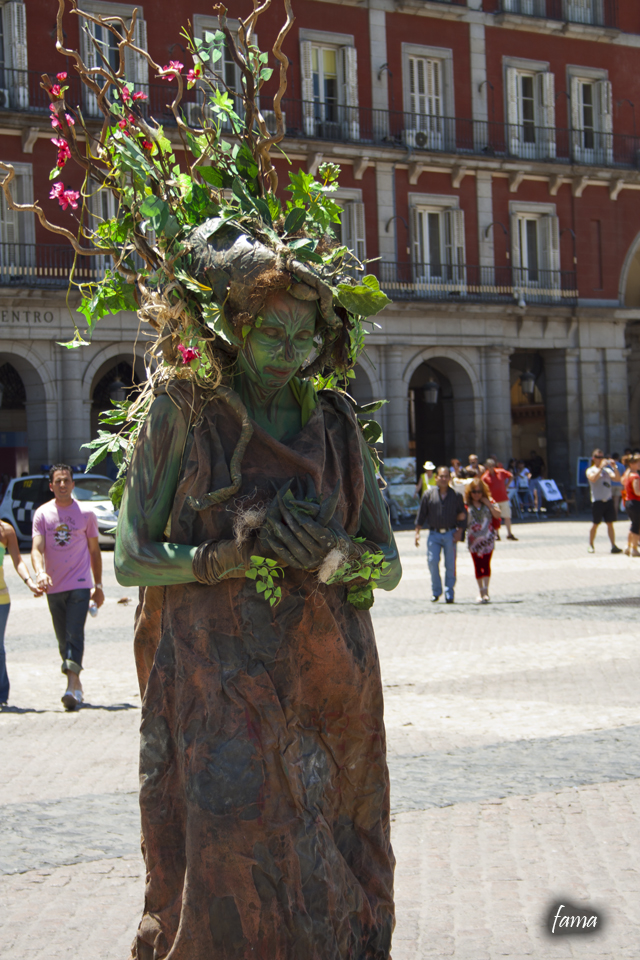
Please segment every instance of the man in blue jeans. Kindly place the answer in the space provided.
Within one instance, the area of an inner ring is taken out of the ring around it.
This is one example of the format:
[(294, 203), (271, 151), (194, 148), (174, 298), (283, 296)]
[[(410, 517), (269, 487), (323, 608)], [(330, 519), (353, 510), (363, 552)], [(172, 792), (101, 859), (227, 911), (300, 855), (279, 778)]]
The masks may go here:
[[(71, 468), (65, 464), (55, 464), (49, 471), (50, 488), (54, 498), (37, 509), (33, 519), (33, 540), (31, 557), (38, 587), (45, 590), (62, 660), (62, 672), (67, 676), (67, 689), (61, 701), (68, 712), (77, 709), (83, 702), (82, 687), (79, 677), (81, 671), (84, 648), (84, 628), (91, 595), (99, 608), (105, 602), (101, 580), (102, 566), (96, 515), (87, 504), (76, 501), (72, 496), (74, 485)], [(96, 586), (92, 589), (92, 574)]]
[(441, 553), (444, 553), (445, 573), (445, 601), (450, 604), (454, 602), (454, 588), (456, 580), (456, 544), (461, 538), (466, 525), (467, 515), (462, 495), (454, 491), (450, 484), (451, 479), (449, 467), (442, 466), (437, 468), (436, 486), (428, 489), (422, 498), (416, 521), (415, 546), (419, 547), (421, 527), (426, 526), (429, 530), (427, 549), (427, 561), (430, 573), (432, 586), (432, 602), (437, 602), (442, 593), (442, 583), (439, 566)]

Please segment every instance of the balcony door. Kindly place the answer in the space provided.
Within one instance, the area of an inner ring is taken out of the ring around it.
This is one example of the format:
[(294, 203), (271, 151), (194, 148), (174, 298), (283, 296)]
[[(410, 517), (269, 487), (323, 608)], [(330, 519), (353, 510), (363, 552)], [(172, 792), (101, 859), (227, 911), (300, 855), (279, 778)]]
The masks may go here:
[(525, 71), (514, 68), (506, 68), (508, 135), (509, 150), (512, 155), (532, 159), (550, 159), (556, 156), (554, 75), (544, 71)]
[(611, 83), (607, 80), (595, 80), (571, 77), (571, 107), (572, 145), (573, 157), (577, 162), (592, 164), (613, 164), (613, 120)]
[(405, 122), (407, 142), (422, 149), (443, 150), (445, 146), (443, 81), (442, 60), (410, 55), (408, 59), (409, 81), (409, 114)]
[(360, 130), (357, 73), (357, 50), (352, 46), (302, 40), (300, 44), (301, 51), (303, 128), (305, 135), (330, 140), (347, 140), (356, 141), (360, 139)]
[(527, 300), (536, 299), (536, 293), (542, 299), (551, 296), (560, 296), (561, 282), (559, 248), (559, 222), (557, 216), (532, 213), (517, 213), (512, 215), (513, 279), (514, 292), (527, 290)]
[(414, 207), (412, 211), (412, 245), (414, 282), (422, 284), (426, 284), (431, 288), (442, 287), (443, 294), (447, 291), (460, 293), (466, 282), (464, 222), (464, 212), (458, 208), (451, 209)]

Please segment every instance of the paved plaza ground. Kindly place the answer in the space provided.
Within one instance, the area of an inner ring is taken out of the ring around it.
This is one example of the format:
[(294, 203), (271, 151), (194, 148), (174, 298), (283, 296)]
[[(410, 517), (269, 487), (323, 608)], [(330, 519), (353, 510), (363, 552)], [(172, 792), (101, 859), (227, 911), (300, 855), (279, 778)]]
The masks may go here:
[[(640, 657), (639, 652), (640, 560), (610, 554), (604, 531), (598, 535), (596, 555), (587, 554), (587, 520), (529, 522), (515, 527), (520, 542), (499, 542), (494, 556), (491, 605), (477, 608), (471, 561), (465, 546), (459, 552), (456, 604), (431, 603), (423, 546), (416, 551), (410, 531), (398, 534), (404, 570), (403, 583), (391, 594), (378, 593), (373, 612), (384, 678), (397, 874), (397, 919), (392, 960), (579, 957), (620, 960), (640, 957)], [(6, 641), (12, 689), (10, 711), (0, 714), (0, 957), (4, 960), (126, 960), (142, 905), (144, 873), (140, 855), (137, 804), (137, 739), (140, 705), (132, 653), (132, 625), (137, 591), (117, 587), (107, 553), (106, 602), (97, 619), (88, 621), (84, 681), (88, 704), (79, 714), (65, 715), (61, 706), (62, 680), (45, 600), (33, 600), (5, 564), (13, 600)], [(544, 917), (553, 901), (599, 908), (608, 922), (596, 936), (545, 938)], [(627, 522), (617, 523), (618, 542), (625, 546)]]

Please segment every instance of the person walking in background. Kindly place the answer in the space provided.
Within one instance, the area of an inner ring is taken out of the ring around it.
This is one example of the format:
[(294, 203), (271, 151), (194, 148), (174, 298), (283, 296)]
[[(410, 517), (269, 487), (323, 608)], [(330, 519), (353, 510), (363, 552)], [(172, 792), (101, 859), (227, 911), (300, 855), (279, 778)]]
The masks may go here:
[(515, 476), (517, 495), (524, 509), (531, 509), (534, 503), (530, 487), (531, 473), (524, 461), (521, 460), (516, 462), (516, 472)]
[(444, 553), (445, 575), (445, 601), (449, 604), (454, 603), (454, 590), (456, 579), (456, 545), (466, 527), (466, 513), (463, 497), (450, 487), (450, 469), (444, 465), (437, 469), (436, 486), (428, 489), (423, 496), (416, 520), (415, 537), (415, 546), (419, 548), (421, 527), (426, 526), (429, 530), (427, 545), (427, 561), (431, 579), (432, 591), (432, 602), (436, 602), (442, 594), (442, 582), (439, 568), (441, 553)]
[(612, 496), (616, 521), (618, 519), (623, 492), (623, 477), (628, 465), (622, 462), (618, 453), (614, 452), (611, 454), (611, 458), (614, 462), (617, 468), (621, 478), (621, 482), (613, 481), (612, 486)]
[(478, 455), (474, 454), (469, 454), (467, 467), (465, 469), (466, 477), (473, 477), (480, 476), (484, 471), (484, 466), (479, 461)]
[(617, 554), (622, 552), (621, 548), (616, 546), (614, 526), (615, 514), (612, 497), (612, 481), (616, 480), (620, 482), (621, 478), (614, 461), (605, 459), (603, 452), (600, 448), (593, 450), (591, 457), (591, 464), (586, 473), (590, 488), (592, 507), (592, 526), (590, 531), (588, 553), (595, 553), (594, 543), (599, 524), (605, 521), (611, 546), (611, 553)]
[(501, 518), (501, 513), (497, 505), (491, 501), (489, 489), (482, 479), (476, 477), (468, 485), (465, 492), (465, 502), (467, 506), (467, 543), (474, 564), (479, 593), (476, 603), (489, 603), (489, 583), (491, 575), (491, 560), (497, 534), (492, 520)]
[(3, 563), (5, 554), (9, 553), (15, 569), (21, 579), (36, 597), (41, 596), (42, 592), (32, 579), (26, 566), (21, 557), (16, 534), (12, 525), (5, 521), (0, 521), (0, 708), (7, 707), (10, 691), (10, 685), (6, 663), (6, 657), (4, 645), (4, 637), (10, 609), (10, 599), (9, 592), (4, 579)]
[(511, 473), (503, 468), (498, 466), (493, 458), (488, 458), (486, 462), (486, 470), (481, 478), (487, 486), (493, 500), (496, 504), (507, 529), (507, 540), (517, 541), (511, 530), (511, 507), (508, 495), (507, 486), (512, 477)]
[(623, 476), (623, 480), (626, 512), (631, 524), (628, 536), (628, 545), (625, 551), (625, 555), (636, 557), (640, 556), (638, 549), (640, 534), (640, 452), (635, 452), (628, 457), (628, 467)]
[(525, 462), (531, 475), (529, 482), (530, 491), (532, 496), (535, 510), (539, 513), (542, 503), (542, 489), (540, 485), (540, 481), (543, 477), (546, 466), (545, 461), (535, 450), (531, 450), (529, 459)]
[[(31, 557), (38, 586), (46, 594), (62, 661), (62, 672), (67, 676), (67, 689), (61, 700), (66, 710), (75, 710), (83, 702), (82, 687), (79, 677), (84, 651), (84, 628), (91, 596), (99, 609), (104, 601), (102, 582), (102, 562), (98, 539), (98, 528), (95, 514), (86, 503), (80, 503), (71, 497), (74, 487), (71, 468), (65, 464), (55, 464), (49, 471), (50, 488), (55, 498), (37, 509), (33, 519), (33, 540)], [(96, 586), (91, 590), (92, 574)]]
[(423, 471), (421, 474), (415, 489), (415, 495), (422, 497), (428, 488), (429, 487), (434, 487), (436, 483), (435, 473), (436, 467), (432, 461), (426, 461), (423, 465)]

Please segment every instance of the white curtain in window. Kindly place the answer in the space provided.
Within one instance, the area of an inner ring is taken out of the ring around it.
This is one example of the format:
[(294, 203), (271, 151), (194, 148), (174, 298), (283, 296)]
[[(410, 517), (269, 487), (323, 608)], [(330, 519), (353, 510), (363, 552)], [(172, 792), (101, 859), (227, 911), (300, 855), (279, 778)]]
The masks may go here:
[(466, 278), (466, 270), (464, 216), (464, 211), (456, 208), (444, 211), (445, 231), (445, 259), (448, 266), (450, 279), (457, 283), (464, 283)]
[(18, 110), (26, 110), (29, 104), (28, 63), (27, 35), (26, 30), (26, 4), (12, 0), (3, 6), (2, 10), (5, 46), (5, 64), (10, 69), (9, 78), (10, 95), (12, 108)]
[(345, 46), (340, 48), (340, 63), (342, 74), (342, 104), (344, 115), (344, 134), (347, 139), (355, 141), (360, 140), (359, 105), (357, 71), (357, 49), (352, 46)]

